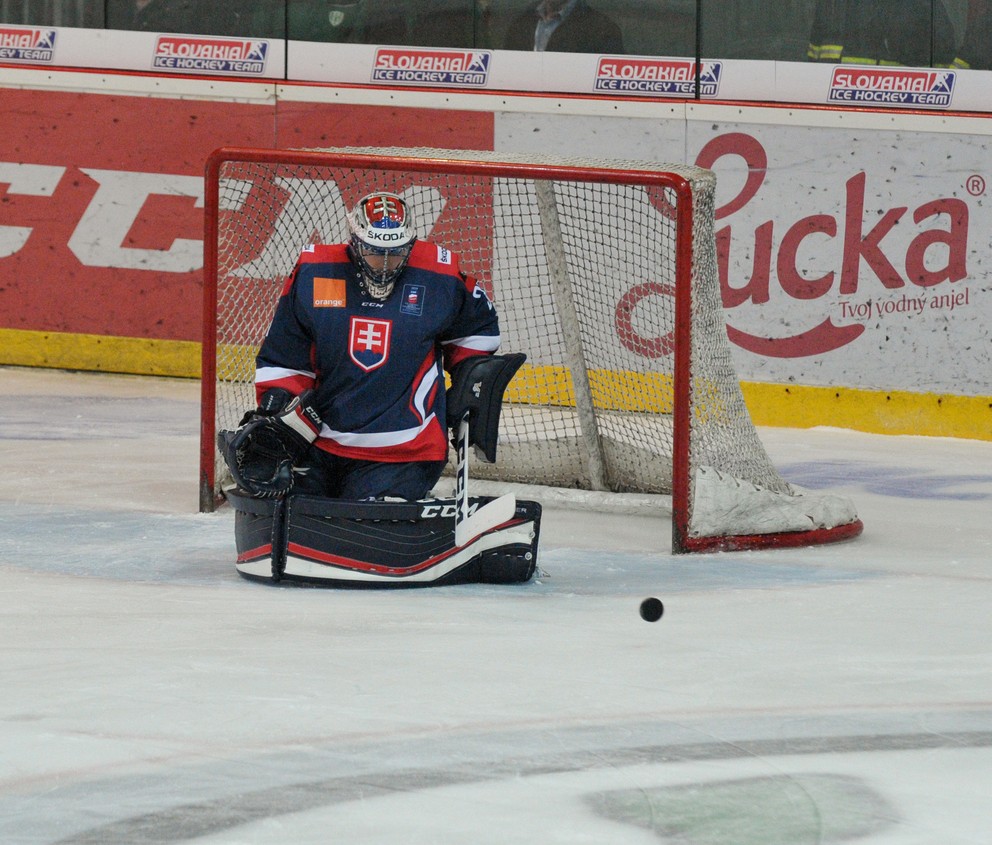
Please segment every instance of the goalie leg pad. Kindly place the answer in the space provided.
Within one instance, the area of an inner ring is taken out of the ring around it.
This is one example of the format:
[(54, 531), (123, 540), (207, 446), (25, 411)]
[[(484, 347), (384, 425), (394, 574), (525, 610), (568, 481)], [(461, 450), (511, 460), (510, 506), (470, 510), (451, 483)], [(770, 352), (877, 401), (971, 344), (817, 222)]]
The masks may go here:
[[(538, 502), (518, 501), (515, 515), (509, 522), (481, 535), (463, 549), (454, 546), (454, 501), (449, 499), (399, 503), (363, 502), (294, 495), (280, 502), (251, 499), (231, 490), (226, 495), (236, 510), (237, 571), (246, 578), (264, 581), (282, 581), (333, 587), (406, 587), (474, 583), (517, 583), (529, 581), (536, 569), (541, 510)], [(490, 498), (471, 499), (475, 508), (487, 503)]]
[(236, 565), (239, 573), (247, 579), (277, 582), (281, 580), (285, 559), (285, 504), (286, 500), (260, 499), (229, 490), (225, 495), (235, 508)]
[(518, 543), (503, 545), (479, 555), (477, 559), (478, 572), (475, 580), (481, 583), (502, 584), (527, 582), (532, 578), (536, 570), (537, 558), (535, 551), (531, 544)]

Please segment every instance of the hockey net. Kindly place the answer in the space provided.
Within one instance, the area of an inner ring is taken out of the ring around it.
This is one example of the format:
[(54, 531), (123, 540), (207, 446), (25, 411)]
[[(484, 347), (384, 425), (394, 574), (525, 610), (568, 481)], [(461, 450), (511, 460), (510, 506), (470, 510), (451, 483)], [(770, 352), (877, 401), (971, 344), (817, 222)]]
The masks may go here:
[(226, 471), (213, 443), (216, 430), (236, 428), (243, 413), (254, 406), (254, 358), (300, 250), (309, 243), (347, 241), (345, 213), (366, 192), (379, 188), (401, 194), (415, 212), (418, 234), (458, 253), (463, 270), (476, 277), (497, 304), (505, 352), (525, 352), (529, 359), (506, 391), (497, 464), (472, 463), (473, 477), (553, 487), (671, 495), (674, 552), (821, 543), (854, 536), (862, 530), (852, 505), (844, 498), (807, 494), (788, 485), (774, 468), (751, 421), (731, 359), (717, 277), (714, 231), (715, 178), (710, 171), (680, 165), (422, 149), (262, 150), (229, 148), (216, 151), (207, 164), (201, 453), (201, 510), (212, 510), (219, 499)]

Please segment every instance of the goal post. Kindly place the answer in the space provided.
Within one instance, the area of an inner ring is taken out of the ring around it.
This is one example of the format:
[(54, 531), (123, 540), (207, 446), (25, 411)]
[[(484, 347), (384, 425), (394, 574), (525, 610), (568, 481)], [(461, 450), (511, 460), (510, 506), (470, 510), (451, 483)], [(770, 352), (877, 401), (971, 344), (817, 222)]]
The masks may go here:
[(500, 317), (503, 352), (526, 352), (528, 359), (506, 390), (497, 464), (471, 463), (472, 475), (497, 481), (672, 496), (672, 551), (681, 552), (809, 545), (854, 537), (863, 528), (851, 503), (842, 497), (801, 492), (782, 479), (769, 458), (748, 413), (733, 364), (719, 289), (714, 230), (715, 178), (711, 171), (683, 165), (418, 148), (311, 150), (223, 148), (211, 154), (206, 166), (200, 510), (212, 510), (220, 500), (226, 471), (214, 444), (216, 431), (235, 428), (244, 412), (254, 407), (254, 358), (297, 258), (307, 243), (343, 243), (348, 237), (345, 213), (362, 195), (377, 189), (400, 193), (413, 211), (417, 235), (449, 248), (492, 298)]

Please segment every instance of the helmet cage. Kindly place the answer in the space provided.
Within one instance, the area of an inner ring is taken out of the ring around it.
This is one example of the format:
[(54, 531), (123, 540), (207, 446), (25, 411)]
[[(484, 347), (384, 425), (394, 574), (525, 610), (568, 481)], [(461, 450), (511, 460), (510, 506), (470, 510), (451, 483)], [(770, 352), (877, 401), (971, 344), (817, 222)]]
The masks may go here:
[[(388, 248), (374, 247), (366, 243), (357, 235), (353, 235), (350, 244), (350, 256), (358, 271), (360, 284), (368, 295), (374, 299), (381, 300), (388, 298), (392, 291), (396, 280), (406, 267), (412, 248), (412, 242), (405, 246), (396, 248)], [(374, 267), (368, 260), (373, 257)]]

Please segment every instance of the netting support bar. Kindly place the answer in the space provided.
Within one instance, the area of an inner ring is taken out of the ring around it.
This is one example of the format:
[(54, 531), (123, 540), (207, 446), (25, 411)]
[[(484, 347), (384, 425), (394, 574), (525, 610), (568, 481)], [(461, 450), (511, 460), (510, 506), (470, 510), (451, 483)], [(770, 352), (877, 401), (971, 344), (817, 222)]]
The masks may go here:
[(545, 180), (536, 180), (535, 187), (545, 249), (553, 292), (565, 343), (566, 357), (571, 376), (581, 437), (580, 445), (584, 453), (590, 484), (593, 490), (605, 491), (610, 489), (606, 462), (602, 447), (583, 348), (581, 330), (565, 259), (563, 240), (553, 184)]

